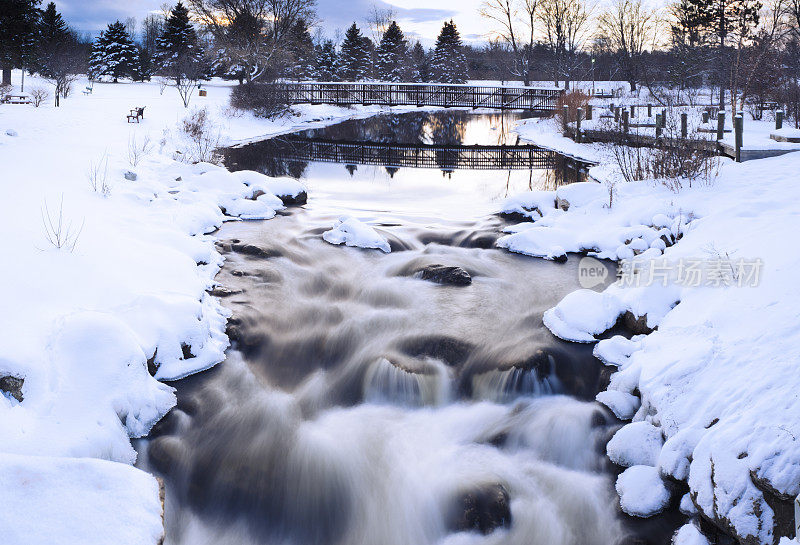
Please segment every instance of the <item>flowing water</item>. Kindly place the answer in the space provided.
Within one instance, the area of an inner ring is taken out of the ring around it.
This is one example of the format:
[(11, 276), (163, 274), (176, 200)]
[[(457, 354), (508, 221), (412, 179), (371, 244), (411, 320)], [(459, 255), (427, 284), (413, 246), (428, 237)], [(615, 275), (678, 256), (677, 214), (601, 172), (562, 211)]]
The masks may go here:
[[(309, 202), (269, 221), (228, 223), (218, 234), (227, 263), (217, 280), (233, 292), (223, 302), (233, 311), (229, 331), (234, 343), (227, 360), (208, 372), (178, 382), (178, 405), (140, 445), (140, 465), (166, 478), (166, 542), (177, 545), (234, 544), (407, 545), (454, 544), (596, 545), (667, 542), (670, 524), (639, 526), (619, 514), (603, 445), (619, 424), (592, 399), (606, 377), (589, 347), (557, 341), (542, 325), (542, 313), (577, 287), (577, 259), (557, 264), (492, 249), (504, 222), (493, 214), (506, 194), (563, 180), (551, 171), (452, 171), (336, 165), (313, 162), (283, 169), (305, 179)], [(440, 125), (463, 143), (497, 143), (509, 137), (509, 117), (450, 113), (381, 117), (324, 129), (327, 137), (430, 139)], [(391, 241), (392, 253), (329, 245), (320, 236), (345, 212), (375, 226)], [(473, 279), (469, 286), (442, 285), (421, 279), (418, 272), (431, 264), (462, 267)], [(228, 158), (229, 166), (265, 170), (279, 168), (257, 145)], [(254, 256), (246, 244), (260, 248)]]

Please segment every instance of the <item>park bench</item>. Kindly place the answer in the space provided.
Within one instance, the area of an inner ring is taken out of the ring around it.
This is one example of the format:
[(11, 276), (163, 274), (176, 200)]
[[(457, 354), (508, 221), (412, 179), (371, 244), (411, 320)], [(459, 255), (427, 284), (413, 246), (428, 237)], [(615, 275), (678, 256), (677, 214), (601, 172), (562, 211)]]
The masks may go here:
[(29, 95), (25, 94), (9, 94), (3, 98), (2, 102), (6, 104), (32, 104), (32, 101)]
[(83, 89), (83, 94), (88, 96), (88, 95), (92, 94), (93, 90), (93, 86), (86, 86), (84, 90)]
[(131, 109), (129, 114), (127, 115), (127, 119), (128, 123), (134, 122), (139, 123), (140, 119), (144, 119), (144, 113), (145, 107), (141, 107), (137, 108)]

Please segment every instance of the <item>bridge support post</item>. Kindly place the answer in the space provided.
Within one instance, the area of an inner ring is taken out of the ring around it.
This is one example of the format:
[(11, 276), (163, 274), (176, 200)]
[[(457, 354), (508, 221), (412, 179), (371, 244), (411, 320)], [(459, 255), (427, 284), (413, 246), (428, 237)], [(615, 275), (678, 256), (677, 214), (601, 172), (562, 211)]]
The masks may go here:
[(735, 162), (741, 162), (741, 149), (743, 145), (743, 113), (739, 112), (734, 119), (735, 141)]
[(717, 114), (717, 126), (716, 139), (719, 141), (723, 140), (724, 136), (725, 118), (725, 112), (720, 110)]

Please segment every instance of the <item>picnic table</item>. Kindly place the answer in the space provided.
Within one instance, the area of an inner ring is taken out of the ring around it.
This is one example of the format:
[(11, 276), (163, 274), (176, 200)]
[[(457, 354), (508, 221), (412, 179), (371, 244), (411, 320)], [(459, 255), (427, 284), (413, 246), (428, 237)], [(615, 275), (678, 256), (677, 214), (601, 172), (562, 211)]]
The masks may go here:
[(144, 119), (144, 113), (145, 107), (138, 107), (130, 110), (130, 112), (127, 116), (128, 123), (134, 122), (139, 123), (140, 119)]
[(22, 94), (8, 94), (3, 97), (2, 102), (6, 104), (33, 104), (29, 94)]

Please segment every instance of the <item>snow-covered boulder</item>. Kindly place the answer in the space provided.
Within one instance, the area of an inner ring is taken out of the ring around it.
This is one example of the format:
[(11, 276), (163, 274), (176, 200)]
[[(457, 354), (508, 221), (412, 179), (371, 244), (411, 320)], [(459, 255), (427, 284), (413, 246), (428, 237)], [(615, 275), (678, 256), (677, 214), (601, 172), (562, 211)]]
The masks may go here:
[(643, 465), (656, 466), (663, 441), (660, 429), (645, 421), (641, 421), (628, 424), (619, 429), (607, 444), (607, 452), (610, 459), (615, 463), (624, 467)]
[(699, 530), (695, 524), (688, 523), (677, 530), (672, 539), (672, 545), (709, 545), (709, 542), (703, 534)]
[(625, 309), (617, 298), (607, 292), (597, 292), (586, 289), (581, 289), (569, 294), (554, 307), (545, 312), (543, 318), (544, 325), (555, 335), (562, 339), (575, 342), (596, 342), (595, 335), (605, 332), (612, 327)]
[(324, 232), (322, 236), (325, 241), (337, 245), (344, 244), (348, 246), (372, 249), (379, 249), (386, 253), (392, 252), (388, 241), (373, 228), (353, 217), (341, 217), (331, 230)]
[(556, 228), (545, 228), (533, 227), (517, 233), (506, 235), (498, 239), (496, 243), (498, 247), (507, 249), (513, 252), (553, 260), (566, 260), (566, 250), (563, 242), (571, 238), (571, 234)]
[(636, 414), (641, 405), (640, 399), (636, 396), (629, 393), (613, 390), (599, 392), (596, 396), (596, 400), (610, 409), (618, 419), (629, 420)]
[(506, 199), (502, 205), (499, 213), (501, 215), (519, 219), (530, 218), (534, 220), (540, 218), (556, 209), (556, 195), (555, 191), (539, 191), (535, 190), (514, 195)]
[(670, 499), (670, 493), (655, 467), (641, 465), (637, 465), (627, 469), (620, 474), (616, 482), (616, 490), (620, 498), (620, 505), (623, 511), (629, 515), (646, 518), (662, 512), (668, 506)]

